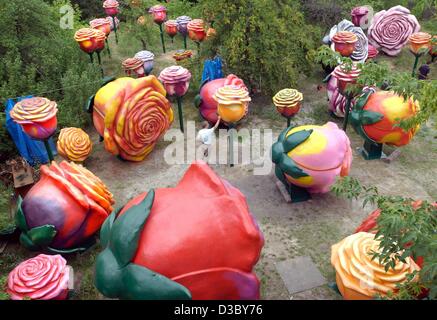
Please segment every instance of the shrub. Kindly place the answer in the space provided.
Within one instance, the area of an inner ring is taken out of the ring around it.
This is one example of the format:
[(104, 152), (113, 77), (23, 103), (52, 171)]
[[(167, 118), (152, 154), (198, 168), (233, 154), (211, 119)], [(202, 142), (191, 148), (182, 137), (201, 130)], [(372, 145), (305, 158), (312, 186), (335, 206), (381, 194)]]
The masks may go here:
[[(9, 98), (28, 95), (41, 95), (58, 102), (59, 108), (60, 127), (64, 126), (83, 125), (87, 116), (83, 110), (83, 101), (97, 88), (92, 84), (100, 82), (100, 70), (88, 62), (88, 58), (79, 48), (73, 38), (74, 30), (67, 30), (61, 29), (59, 24), (60, 18), (59, 7), (69, 1), (57, 1), (52, 5), (36, 0), (17, 0), (4, 2), (0, 8), (0, 13), (3, 18), (0, 22), (0, 58), (2, 62), (0, 66), (0, 95), (2, 105)], [(16, 151), (4, 126), (5, 115), (2, 107), (0, 138), (2, 160), (13, 155)], [(76, 12), (76, 22), (79, 13)], [(79, 28), (78, 22), (74, 26)]]
[(270, 1), (264, 0), (236, 1), (226, 0), (220, 1), (206, 0), (201, 3), (204, 11), (204, 18), (209, 22), (215, 21), (214, 26), (217, 31), (217, 36), (207, 43), (210, 49), (219, 53), (223, 58), (230, 72), (234, 73), (243, 78), (252, 89), (260, 89), (271, 95), (280, 89), (294, 85), (298, 82), (299, 74), (309, 72), (310, 64), (305, 57), (308, 51), (314, 48), (321, 37), (320, 31), (310, 25), (306, 24), (298, 1)]

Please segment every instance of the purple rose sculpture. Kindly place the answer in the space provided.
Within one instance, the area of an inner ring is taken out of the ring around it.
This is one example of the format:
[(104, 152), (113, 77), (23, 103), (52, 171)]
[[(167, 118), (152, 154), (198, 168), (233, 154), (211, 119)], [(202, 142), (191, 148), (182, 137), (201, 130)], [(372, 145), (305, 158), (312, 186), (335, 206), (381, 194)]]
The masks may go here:
[(361, 6), (353, 8), (351, 12), (352, 22), (355, 26), (360, 27), (364, 30), (366, 30), (370, 24), (370, 21), (372, 17), (371, 15), (373, 11), (370, 7), (366, 6)]
[(367, 59), (368, 53), (368, 40), (362, 29), (360, 27), (356, 27), (353, 23), (345, 19), (338, 24), (333, 26), (330, 31), (329, 34), (324, 37), (323, 42), (328, 45), (332, 45), (332, 49), (335, 50), (334, 46), (332, 43), (332, 39), (335, 35), (337, 33), (341, 31), (347, 31), (352, 32), (359, 38), (355, 45), (355, 49), (350, 58), (355, 61), (363, 62)]
[(368, 33), (370, 43), (388, 55), (395, 56), (399, 54), (402, 49), (408, 42), (410, 35), (420, 30), (420, 25), (416, 17), (410, 13), (410, 12), (407, 8), (398, 5), (387, 10), (383, 10), (375, 14), (372, 23), (369, 28)]
[(178, 30), (182, 35), (187, 36), (188, 34), (187, 26), (188, 24), (192, 19), (191, 17), (187, 16), (181, 16), (176, 19), (178, 26), (177, 25)]

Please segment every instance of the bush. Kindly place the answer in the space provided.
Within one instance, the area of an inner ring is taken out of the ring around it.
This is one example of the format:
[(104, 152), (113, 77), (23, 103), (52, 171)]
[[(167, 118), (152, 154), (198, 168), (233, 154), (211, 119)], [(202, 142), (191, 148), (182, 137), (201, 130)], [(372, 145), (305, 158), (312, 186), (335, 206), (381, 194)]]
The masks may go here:
[(300, 74), (309, 72), (310, 64), (306, 57), (307, 53), (318, 45), (321, 37), (321, 31), (306, 23), (298, 1), (294, 1), (242, 0), (237, 1), (225, 0), (221, 1), (205, 0), (200, 4), (203, 4), (204, 16), (208, 22), (214, 21), (214, 27), (217, 31), (217, 36), (207, 43), (212, 50), (218, 52), (223, 58), (230, 72), (234, 73), (243, 78), (252, 89), (260, 89), (269, 95), (282, 88), (296, 85)]
[[(66, 126), (80, 126), (86, 123), (87, 116), (83, 110), (83, 104), (85, 99), (98, 88), (100, 80), (100, 70), (88, 62), (88, 58), (79, 48), (73, 38), (74, 30), (67, 30), (61, 29), (59, 24), (60, 18), (59, 7), (69, 1), (57, 1), (52, 5), (36, 0), (17, 0), (4, 2), (0, 8), (0, 13), (3, 18), (0, 22), (0, 58), (2, 62), (0, 66), (0, 90), (1, 104), (5, 103), (7, 99), (27, 95), (39, 95), (57, 101), (59, 106), (59, 127)], [(2, 107), (0, 138), (0, 148), (2, 160), (13, 155), (16, 151), (4, 126), (5, 115)], [(75, 23), (76, 29), (81, 26)], [(77, 11), (75, 22), (79, 13)]]

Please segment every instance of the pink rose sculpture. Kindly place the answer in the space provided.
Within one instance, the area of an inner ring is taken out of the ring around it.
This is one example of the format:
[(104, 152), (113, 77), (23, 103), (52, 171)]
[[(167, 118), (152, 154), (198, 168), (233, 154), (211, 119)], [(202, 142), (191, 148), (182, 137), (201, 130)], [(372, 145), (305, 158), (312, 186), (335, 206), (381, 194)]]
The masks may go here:
[[(114, 31), (114, 27), (117, 27), (115, 28), (119, 29), (120, 21), (117, 17), (113, 17), (113, 18), (109, 16), (105, 18), (110, 24), (111, 31)], [(115, 24), (114, 26), (114, 22), (115, 20)]]
[(360, 27), (364, 30), (368, 28), (370, 21), (369, 21), (371, 17), (370, 18), (369, 13), (370, 11), (368, 6), (360, 6), (352, 9), (351, 14), (352, 18), (352, 22), (355, 26)]
[(370, 26), (368, 32), (369, 42), (377, 49), (379, 49), (390, 56), (395, 56), (399, 54), (402, 49), (408, 42), (410, 35), (416, 32), (420, 31), (420, 25), (416, 17), (410, 13), (410, 12), (407, 8), (398, 5), (387, 10), (383, 10), (376, 13)]
[(189, 86), (189, 82), (191, 78), (191, 73), (187, 69), (180, 66), (171, 66), (162, 70), (158, 78), (164, 85), (165, 89), (170, 96), (176, 96), (181, 97), (185, 95), (188, 90)]
[(118, 1), (114, 0), (107, 0), (103, 2), (103, 7), (107, 15), (112, 16), (114, 16), (118, 14), (119, 12), (119, 5)]
[(367, 60), (373, 59), (378, 56), (379, 52), (373, 45), (369, 44), (368, 49), (368, 56)]
[(33, 258), (22, 262), (15, 268), (11, 271), (8, 277), (7, 288), (7, 292), (12, 300), (21, 300), (25, 299), (40, 300), (65, 300), (68, 296), (68, 284), (70, 280), (70, 267), (66, 264), (66, 260), (60, 255), (49, 255), (41, 254)]

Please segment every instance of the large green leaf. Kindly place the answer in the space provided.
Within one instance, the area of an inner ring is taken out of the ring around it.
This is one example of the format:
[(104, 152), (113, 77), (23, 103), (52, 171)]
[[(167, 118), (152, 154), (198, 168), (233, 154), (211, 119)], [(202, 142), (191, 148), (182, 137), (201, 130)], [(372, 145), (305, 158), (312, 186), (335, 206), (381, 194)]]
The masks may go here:
[(298, 146), (304, 142), (309, 138), (313, 131), (312, 129), (308, 130), (302, 130), (289, 135), (285, 139), (283, 143), (283, 148), (286, 153), (290, 152), (291, 151)]
[(110, 238), (109, 245), (120, 266), (126, 266), (132, 259), (137, 249), (140, 235), (152, 208), (155, 194), (153, 189), (148, 192), (148, 193), (144, 200), (140, 203), (132, 207), (128, 210), (120, 217), (116, 219), (113, 225)]
[(26, 233), (22, 232), (20, 235), (20, 242), (25, 248), (29, 250), (34, 251), (39, 249), (39, 247), (35, 245), (32, 241), (27, 235)]
[(376, 123), (383, 119), (384, 115), (377, 112), (376, 112), (364, 110), (358, 112), (360, 112), (360, 121), (362, 125), (368, 125)]
[(303, 170), (298, 167), (297, 166), (293, 160), (286, 155), (284, 154), (281, 161), (278, 165), (283, 172), (295, 179), (308, 176)]
[(17, 205), (17, 209), (15, 217), (15, 222), (18, 228), (23, 232), (27, 232), (28, 230), (27, 222), (26, 221), (22, 208), (22, 203), (23, 201), (20, 195), (18, 198)]
[(30, 239), (35, 245), (39, 246), (44, 247), (50, 244), (53, 240), (56, 235), (57, 232), (55, 226), (51, 225), (45, 225), (33, 228), (27, 232), (27, 234)]
[(109, 243), (110, 233), (114, 222), (116, 218), (121, 210), (121, 208), (119, 208), (111, 213), (106, 219), (103, 224), (100, 230), (100, 243), (103, 248), (107, 247), (108, 243)]
[(187, 300), (191, 299), (191, 294), (189, 290), (183, 286), (173, 281), (166, 277), (141, 266), (132, 263), (124, 268), (122, 281), (124, 286), (129, 289), (121, 291), (121, 298), (128, 299), (145, 300), (143, 299), (152, 300)]

